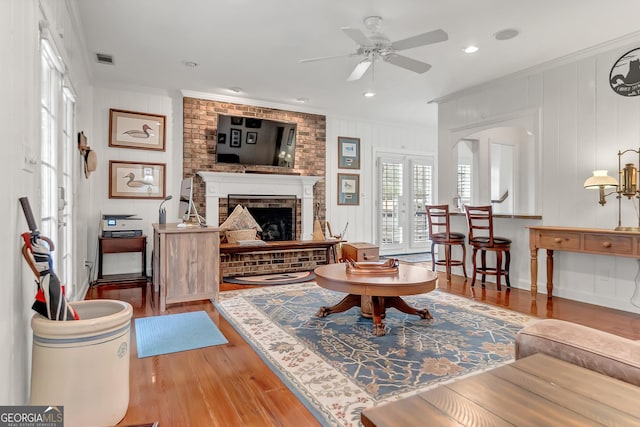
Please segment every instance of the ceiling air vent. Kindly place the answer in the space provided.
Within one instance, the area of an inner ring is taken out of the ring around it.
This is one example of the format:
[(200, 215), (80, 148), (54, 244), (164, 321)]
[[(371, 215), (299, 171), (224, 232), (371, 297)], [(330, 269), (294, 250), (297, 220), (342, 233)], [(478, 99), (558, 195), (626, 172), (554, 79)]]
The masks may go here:
[(96, 56), (97, 60), (99, 63), (113, 65), (114, 63), (112, 55), (97, 53)]

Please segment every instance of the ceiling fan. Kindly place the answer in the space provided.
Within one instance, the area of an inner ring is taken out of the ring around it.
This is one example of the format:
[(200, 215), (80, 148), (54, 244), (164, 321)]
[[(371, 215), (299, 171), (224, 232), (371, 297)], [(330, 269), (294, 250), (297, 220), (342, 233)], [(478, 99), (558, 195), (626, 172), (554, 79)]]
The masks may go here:
[(370, 16), (364, 19), (364, 25), (371, 34), (367, 36), (359, 29), (347, 27), (341, 27), (342, 31), (350, 38), (357, 43), (358, 48), (355, 52), (345, 55), (332, 56), (312, 58), (300, 60), (301, 63), (346, 57), (353, 57), (360, 56), (364, 57), (356, 66), (346, 81), (355, 81), (362, 77), (375, 61), (381, 58), (384, 61), (403, 68), (420, 74), (429, 70), (432, 65), (399, 54), (396, 52), (404, 50), (440, 42), (448, 40), (448, 35), (444, 30), (440, 29), (421, 34), (401, 40), (393, 42), (381, 31), (382, 18), (378, 16)]

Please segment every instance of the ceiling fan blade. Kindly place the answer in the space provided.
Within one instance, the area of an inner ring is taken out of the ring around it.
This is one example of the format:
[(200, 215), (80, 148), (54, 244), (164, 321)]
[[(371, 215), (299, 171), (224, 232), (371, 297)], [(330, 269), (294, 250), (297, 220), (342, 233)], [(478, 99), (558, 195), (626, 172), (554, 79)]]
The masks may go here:
[(349, 53), (351, 54), (341, 55), (330, 56), (311, 58), (299, 60), (300, 63), (312, 62), (317, 61), (332, 59), (343, 58), (356, 56), (358, 54), (356, 53)]
[(347, 81), (352, 81), (359, 80), (366, 72), (371, 65), (372, 63), (370, 59), (366, 59), (357, 64), (357, 65), (351, 74), (348, 78)]
[(350, 38), (354, 41), (360, 46), (372, 46), (373, 44), (369, 38), (359, 29), (352, 28), (348, 27), (342, 27), (341, 30)]
[(418, 35), (394, 42), (392, 44), (393, 49), (398, 51), (417, 47), (440, 42), (448, 40), (448, 34), (442, 29), (432, 31)]
[(384, 55), (383, 60), (395, 65), (417, 73), (423, 73), (427, 71), (431, 68), (431, 65), (426, 63), (393, 53), (394, 54)]

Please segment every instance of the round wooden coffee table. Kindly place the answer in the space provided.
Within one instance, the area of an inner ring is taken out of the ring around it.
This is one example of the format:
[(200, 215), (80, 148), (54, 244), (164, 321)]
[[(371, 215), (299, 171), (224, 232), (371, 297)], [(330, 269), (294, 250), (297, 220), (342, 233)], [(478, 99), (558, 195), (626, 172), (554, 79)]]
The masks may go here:
[(385, 317), (386, 308), (393, 307), (405, 313), (417, 315), (424, 319), (431, 319), (432, 317), (427, 309), (417, 309), (409, 305), (399, 296), (421, 294), (433, 291), (436, 287), (437, 274), (423, 267), (400, 264), (396, 274), (354, 274), (346, 272), (346, 263), (321, 265), (315, 269), (316, 281), (320, 287), (349, 294), (335, 305), (330, 307), (321, 307), (316, 315), (320, 317), (325, 317), (331, 314), (345, 311), (355, 306), (360, 306), (363, 317), (373, 317), (373, 333), (377, 336), (385, 335), (385, 327), (381, 319)]

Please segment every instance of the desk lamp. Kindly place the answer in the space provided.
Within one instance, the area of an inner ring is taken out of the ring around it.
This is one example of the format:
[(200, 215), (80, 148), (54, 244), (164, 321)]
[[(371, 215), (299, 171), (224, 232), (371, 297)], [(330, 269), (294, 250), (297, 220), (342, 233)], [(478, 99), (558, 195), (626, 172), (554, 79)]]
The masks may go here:
[(172, 195), (168, 195), (161, 203), (159, 209), (159, 224), (165, 224), (166, 222), (166, 211), (164, 207), (165, 202), (172, 199)]
[[(584, 183), (584, 188), (591, 189), (599, 189), (599, 202), (603, 207), (606, 203), (606, 197), (615, 193), (618, 200), (618, 225), (614, 230), (623, 231), (640, 231), (640, 212), (638, 218), (638, 227), (623, 227), (621, 221), (621, 206), (623, 196), (630, 200), (634, 198), (640, 199), (640, 192), (637, 185), (638, 179), (638, 169), (634, 163), (627, 163), (622, 168), (622, 156), (630, 151), (639, 155), (638, 163), (640, 164), (640, 150), (628, 149), (623, 151), (618, 151), (619, 184), (615, 178), (607, 176), (607, 170), (597, 170), (593, 171), (593, 176), (589, 177)], [(609, 193), (605, 193), (605, 188), (616, 188)]]

